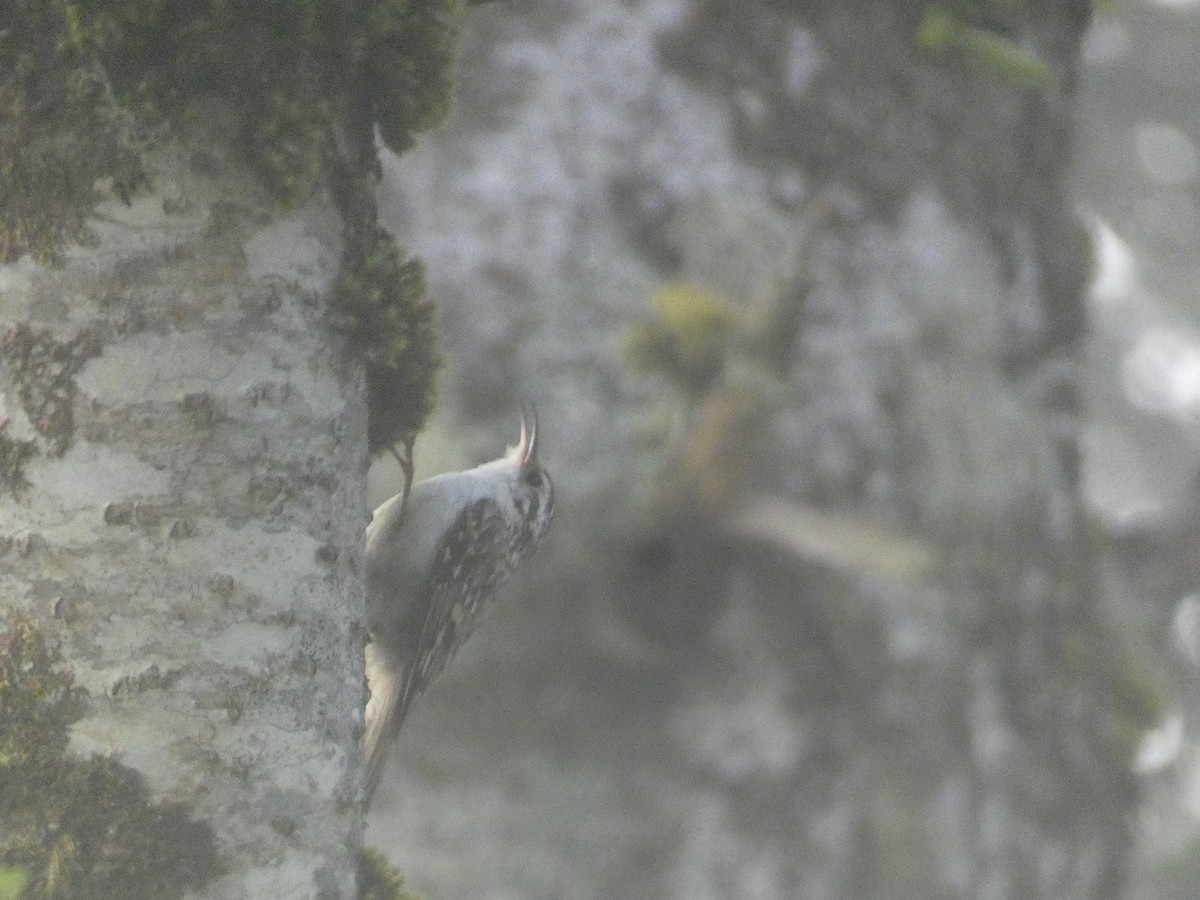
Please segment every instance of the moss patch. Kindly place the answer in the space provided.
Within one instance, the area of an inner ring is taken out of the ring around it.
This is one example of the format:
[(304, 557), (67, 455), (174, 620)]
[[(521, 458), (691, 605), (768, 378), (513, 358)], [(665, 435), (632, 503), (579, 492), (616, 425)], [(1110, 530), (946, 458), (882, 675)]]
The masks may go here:
[(88, 212), (105, 196), (127, 197), (147, 180), (142, 159), (151, 136), (170, 126), (186, 125), (215, 101), (234, 116), (231, 142), (280, 201), (295, 202), (320, 185), (327, 161), (346, 139), (342, 109), (361, 102), (368, 106), (364, 119), (378, 124), (385, 142), (399, 153), (409, 146), (415, 133), (440, 123), (451, 108), (462, 0), (227, 0), (182, 4), (156, 0), (11, 0), (0, 8), (0, 207), (6, 212), (0, 234), (0, 262), (28, 253), (50, 260), (61, 242), (79, 237)]
[(71, 444), (74, 431), (75, 376), (86, 362), (99, 352), (99, 342), (91, 332), (85, 332), (68, 341), (60, 341), (47, 331), (21, 323), (8, 327), (0, 336), (0, 390), (18, 399), (36, 435), (30, 438), (12, 435), (7, 422), (0, 423), (0, 487), (15, 494), (27, 485), (22, 471), (25, 461), (39, 451), (52, 456), (61, 456)]
[(10, 261), (27, 252), (40, 260), (52, 259), (61, 241), (79, 237), (88, 211), (110, 191), (125, 197), (144, 180), (140, 147), (131, 113), (116, 100), (108, 73), (100, 63), (110, 29), (81, 15), (77, 4), (31, 0), (9, 0), (0, 7), (0, 161), (0, 208), (4, 212), (0, 236), (0, 261)]
[[(187, 134), (192, 121), (229, 116), (225, 150), (243, 159), (278, 203), (293, 204), (326, 187), (331, 188), (345, 222), (347, 249), (335, 316), (369, 366), (372, 450), (419, 430), (432, 403), (433, 376), (440, 360), (433, 315), (418, 262), (407, 259), (378, 228), (372, 188), (379, 166), (375, 150), (375, 128), (389, 147), (400, 153), (411, 145), (415, 134), (443, 122), (451, 107), (464, 2), (460, 0), (217, 0), (184, 4), (158, 0), (16, 0), (0, 5), (0, 210), (0, 263), (28, 254), (51, 261), (63, 242), (84, 237), (84, 221), (97, 202), (108, 195), (126, 199), (147, 181), (146, 153), (163, 133)], [(0, 436), (0, 467), (17, 474), (30, 449), (19, 441)]]
[(368, 96), (384, 142), (396, 153), (402, 153), (411, 146), (414, 134), (441, 124), (449, 115), (454, 88), (460, 29), (464, 6), (462, 0), (376, 0), (368, 4), (366, 70)]
[(369, 448), (374, 453), (411, 438), (422, 426), (434, 403), (436, 376), (443, 362), (434, 304), (427, 298), (424, 268), (419, 260), (405, 257), (389, 236), (379, 229), (365, 252), (345, 261), (335, 289), (336, 324), (346, 332), (367, 363), (369, 414)]
[(19, 885), (17, 896), (30, 900), (88, 897), (92, 900), (115, 900), (135, 897), (158, 900), (180, 897), (221, 873), (214, 838), (208, 825), (191, 820), (181, 805), (150, 803), (140, 774), (102, 756), (83, 761), (67, 755), (68, 728), (83, 712), (83, 697), (38, 628), (28, 619), (16, 618), (0, 630), (0, 823), (0, 884)]

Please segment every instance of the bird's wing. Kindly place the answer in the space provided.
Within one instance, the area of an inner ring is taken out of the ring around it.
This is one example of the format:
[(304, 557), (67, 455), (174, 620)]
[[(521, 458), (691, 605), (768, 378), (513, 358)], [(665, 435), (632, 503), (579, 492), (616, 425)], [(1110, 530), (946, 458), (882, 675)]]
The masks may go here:
[(373, 680), (368, 662), (368, 678), (372, 695), (368, 710), (365, 740), (366, 772), (366, 796), (369, 801), (380, 779), (388, 750), (397, 736), (411, 703), (441, 671), (476, 626), (482, 607), (514, 566), (506, 553), (496, 551), (506, 545), (504, 517), (496, 501), (484, 497), (464, 509), (438, 545), (432, 567), (421, 590), (428, 604), (415, 654), (404, 665), (379, 665)]

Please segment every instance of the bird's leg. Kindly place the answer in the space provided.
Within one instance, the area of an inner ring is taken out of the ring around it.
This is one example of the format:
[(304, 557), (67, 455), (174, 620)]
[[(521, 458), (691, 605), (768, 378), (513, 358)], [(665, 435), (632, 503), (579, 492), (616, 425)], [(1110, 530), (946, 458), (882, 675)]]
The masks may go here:
[(414, 473), (413, 450), (416, 438), (416, 434), (409, 434), (402, 441), (403, 450), (398, 450), (394, 444), (388, 448), (399, 464), (404, 480), (400, 510), (399, 522), (403, 522), (407, 507), (407, 503), (411, 490)]

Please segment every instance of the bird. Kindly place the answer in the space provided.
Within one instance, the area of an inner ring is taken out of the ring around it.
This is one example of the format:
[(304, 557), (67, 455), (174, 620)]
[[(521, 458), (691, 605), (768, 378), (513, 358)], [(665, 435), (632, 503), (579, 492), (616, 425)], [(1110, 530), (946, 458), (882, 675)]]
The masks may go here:
[[(368, 806), (380, 779), (386, 758), (413, 700), (426, 689), (475, 630), (499, 588), (518, 567), (535, 552), (546, 536), (555, 509), (552, 479), (538, 460), (537, 416), (522, 408), (520, 439), (502, 457), (468, 470), (437, 475), (406, 489), (377, 507), (366, 530), (365, 577), (369, 637), (366, 672), (369, 691), (364, 733), (365, 797)], [(411, 481), (411, 466), (399, 457), (408, 485)]]

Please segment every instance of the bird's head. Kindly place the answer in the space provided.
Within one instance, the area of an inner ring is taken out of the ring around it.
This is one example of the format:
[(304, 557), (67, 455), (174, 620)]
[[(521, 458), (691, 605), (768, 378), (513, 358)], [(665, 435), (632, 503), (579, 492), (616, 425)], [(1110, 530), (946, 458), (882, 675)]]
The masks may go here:
[(508, 483), (513, 504), (523, 524), (523, 539), (528, 539), (530, 548), (535, 547), (544, 537), (553, 514), (553, 485), (548, 473), (538, 460), (538, 423), (536, 411), (522, 407), (520, 436), (517, 444), (509, 449), (503, 460), (508, 472)]

